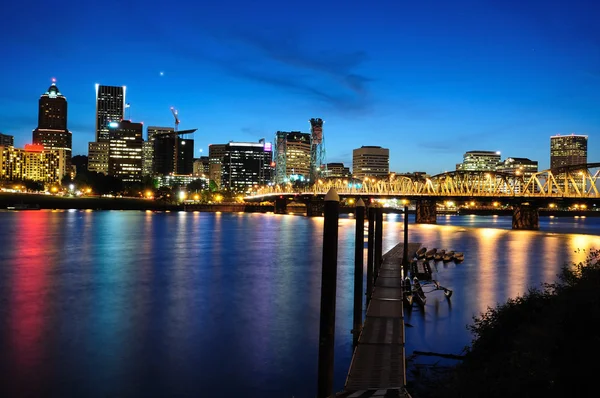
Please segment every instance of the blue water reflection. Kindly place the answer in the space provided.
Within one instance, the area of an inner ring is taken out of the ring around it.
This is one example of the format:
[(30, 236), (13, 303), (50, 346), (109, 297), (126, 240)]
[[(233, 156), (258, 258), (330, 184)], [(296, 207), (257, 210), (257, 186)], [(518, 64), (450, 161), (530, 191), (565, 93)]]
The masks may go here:
[[(316, 386), (322, 244), (322, 219), (268, 214), (168, 213), (109, 211), (38, 211), (34, 212), (0, 212), (0, 364), (2, 396), (185, 396), (314, 397)], [(582, 260), (585, 256), (575, 250), (600, 246), (600, 223), (594, 219), (542, 219), (540, 232), (510, 230), (510, 217), (449, 217), (439, 217), (439, 226), (409, 225), (410, 241), (466, 253), (463, 264), (435, 263), (436, 278), (455, 291), (450, 302), (440, 292), (430, 293), (425, 309), (407, 311), (407, 354), (414, 350), (458, 353), (471, 339), (465, 327), (474, 315), (543, 281), (553, 281), (562, 263)], [(351, 358), (354, 240), (354, 219), (345, 216), (340, 219), (336, 333), (335, 389), (342, 389)], [(402, 240), (403, 216), (391, 214), (384, 217), (384, 252)]]

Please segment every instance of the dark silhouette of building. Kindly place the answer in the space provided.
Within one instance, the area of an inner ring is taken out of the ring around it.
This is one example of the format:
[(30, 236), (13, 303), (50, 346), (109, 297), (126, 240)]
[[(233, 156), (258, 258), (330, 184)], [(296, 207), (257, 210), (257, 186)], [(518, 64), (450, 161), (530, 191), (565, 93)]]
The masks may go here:
[(62, 175), (68, 174), (70, 171), (72, 144), (72, 134), (67, 127), (67, 101), (65, 96), (61, 94), (54, 80), (48, 90), (39, 98), (38, 119), (38, 126), (32, 131), (32, 141), (34, 145), (40, 145), (47, 149), (60, 149), (65, 150), (65, 157), (64, 170), (60, 170)]
[(108, 125), (109, 129), (109, 155), (108, 168), (109, 174), (127, 182), (137, 182), (141, 181), (142, 173), (142, 168), (143, 124), (124, 120), (120, 122), (112, 122)]
[(14, 136), (0, 133), (0, 146), (6, 146), (4, 147), (10, 146), (14, 146)]
[(153, 135), (154, 143), (154, 174), (162, 176), (167, 175), (193, 175), (193, 162), (194, 140), (185, 138), (179, 135), (192, 134), (196, 129), (191, 130), (181, 131), (158, 132)]

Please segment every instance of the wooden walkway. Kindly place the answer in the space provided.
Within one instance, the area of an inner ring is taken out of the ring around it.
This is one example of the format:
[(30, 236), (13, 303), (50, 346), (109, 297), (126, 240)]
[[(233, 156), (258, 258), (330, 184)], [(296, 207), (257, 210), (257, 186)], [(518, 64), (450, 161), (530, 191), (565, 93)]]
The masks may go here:
[[(404, 326), (402, 292), (401, 264), (403, 253), (403, 243), (400, 243), (383, 256), (383, 262), (380, 268), (379, 274), (375, 282), (372, 297), (368, 306), (362, 330), (354, 352), (344, 390), (335, 396), (339, 398), (396, 397), (411, 397), (405, 390), (406, 381), (404, 335)], [(408, 247), (409, 258), (422, 245), (412, 242)]]

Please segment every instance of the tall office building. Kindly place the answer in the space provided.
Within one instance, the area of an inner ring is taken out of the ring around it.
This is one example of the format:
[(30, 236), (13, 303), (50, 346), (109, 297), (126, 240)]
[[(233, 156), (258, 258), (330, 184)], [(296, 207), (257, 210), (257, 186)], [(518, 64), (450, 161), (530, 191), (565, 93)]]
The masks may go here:
[(134, 123), (128, 120), (124, 120), (119, 122), (111, 122), (109, 125), (109, 155), (108, 168), (109, 174), (118, 178), (126, 182), (141, 182), (142, 172), (143, 123)]
[(571, 135), (563, 136), (559, 135), (551, 136), (550, 149), (550, 166), (552, 169), (560, 167), (583, 164), (587, 164), (587, 150), (588, 136), (584, 135), (577, 135), (573, 134)]
[(185, 138), (184, 135), (193, 133), (197, 129), (176, 132), (172, 129), (166, 128), (162, 128), (162, 132), (157, 130), (153, 135), (154, 145), (154, 175), (193, 175), (193, 162), (194, 140)]
[[(156, 170), (155, 161), (156, 161), (154, 152), (155, 142), (155, 135), (160, 134), (173, 133), (175, 128), (167, 127), (147, 126), (147, 138), (143, 145), (143, 169), (142, 174), (145, 176), (154, 175)], [(164, 166), (160, 166), (161, 171)], [(165, 160), (159, 159), (159, 162)]]
[(275, 153), (274, 157), (275, 165), (275, 183), (279, 184), (294, 181), (309, 182), (311, 175), (311, 134), (297, 131), (289, 132), (277, 131), (275, 141)]
[[(509, 157), (499, 164), (496, 171), (522, 177), (522, 184), (526, 184), (534, 174), (538, 172), (538, 162), (525, 158)], [(513, 188), (515, 193), (521, 193), (522, 189), (521, 185), (517, 185)], [(535, 185), (531, 188), (535, 191), (537, 191), (537, 186)]]
[(321, 173), (323, 177), (338, 178), (347, 178), (351, 176), (350, 167), (345, 167), (343, 163), (327, 163), (324, 169)]
[(226, 144), (210, 144), (209, 147), (209, 180), (214, 183), (217, 187), (221, 188), (222, 177), (222, 173), (223, 159), (226, 153)]
[(14, 146), (14, 136), (0, 133), (0, 146)]
[(125, 105), (126, 86), (107, 86), (96, 84), (96, 142), (108, 141), (110, 137), (109, 126), (110, 122), (119, 122), (124, 119)]
[(63, 176), (70, 170), (70, 163), (72, 147), (72, 134), (67, 128), (67, 100), (61, 93), (53, 80), (52, 84), (44, 94), (39, 98), (38, 119), (38, 126), (32, 131), (32, 141), (34, 145), (40, 145), (47, 149), (61, 149), (65, 151), (66, 157), (66, 161), (64, 165), (64, 170), (60, 170)]
[(257, 143), (247, 142), (231, 142), (225, 145), (225, 153), (222, 164), (222, 180), (221, 187), (225, 189), (229, 189), (236, 192), (245, 192), (254, 185), (265, 185), (271, 180), (272, 168), (271, 164), (272, 156), (272, 144), (262, 141)]
[(365, 177), (388, 178), (389, 174), (389, 149), (378, 146), (363, 146), (360, 148), (353, 150), (353, 156), (352, 173), (354, 178), (360, 179), (364, 179)]
[(468, 151), (463, 156), (463, 163), (456, 164), (456, 171), (496, 171), (500, 163), (501, 155), (500, 151)]

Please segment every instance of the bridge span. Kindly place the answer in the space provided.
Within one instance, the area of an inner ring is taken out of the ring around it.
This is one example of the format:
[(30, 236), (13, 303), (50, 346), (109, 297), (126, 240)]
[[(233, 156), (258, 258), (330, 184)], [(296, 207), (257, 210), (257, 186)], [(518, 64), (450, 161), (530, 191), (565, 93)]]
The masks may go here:
[(258, 188), (243, 199), (249, 202), (274, 202), (276, 213), (285, 213), (287, 205), (290, 201), (303, 202), (307, 207), (307, 216), (320, 214), (324, 195), (332, 188), (336, 190), (341, 199), (357, 198), (362, 197), (366, 204), (376, 203), (378, 199), (399, 199), (406, 205), (410, 202), (416, 205), (416, 223), (436, 223), (437, 205), (450, 201), (458, 203), (493, 203), (499, 206), (510, 206), (513, 210), (513, 229), (539, 229), (539, 208), (547, 207), (552, 208), (579, 206), (590, 209), (600, 203), (600, 162), (579, 165), (541, 171), (526, 178), (522, 175), (494, 172), (470, 171), (452, 171), (425, 178), (401, 176), (392, 176), (388, 179), (366, 178), (362, 180), (335, 178), (321, 179), (312, 185), (295, 187), (290, 183)]

